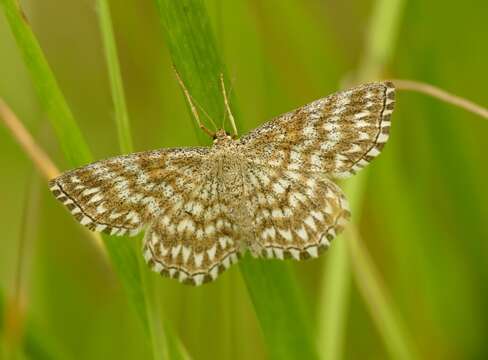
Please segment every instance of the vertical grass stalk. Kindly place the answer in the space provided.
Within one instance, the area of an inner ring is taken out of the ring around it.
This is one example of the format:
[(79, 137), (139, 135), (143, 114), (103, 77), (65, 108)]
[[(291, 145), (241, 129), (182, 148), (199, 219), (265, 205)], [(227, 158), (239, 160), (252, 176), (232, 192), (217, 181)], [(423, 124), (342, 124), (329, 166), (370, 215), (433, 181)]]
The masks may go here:
[(98, 15), (105, 54), (109, 76), (115, 113), (116, 126), (118, 135), (119, 146), (122, 153), (129, 153), (134, 151), (133, 146), (129, 120), (120, 68), (110, 12), (108, 0), (98, 0)]
[[(269, 356), (273, 359), (295, 359), (299, 358), (316, 359), (317, 355), (310, 333), (309, 323), (299, 289), (287, 263), (270, 261), (264, 262), (246, 257), (241, 262), (240, 267), (262, 329)], [(219, 77), (222, 72), (226, 76), (225, 68), (218, 52), (214, 36), (211, 29), (207, 12), (201, 0), (156, 0), (165, 36), (173, 62), (192, 96), (218, 124), (223, 117), (224, 101), (219, 85)], [(202, 136), (202, 132), (198, 130), (198, 135), (202, 143), (208, 143), (209, 139)], [(240, 128), (238, 120), (236, 128)], [(231, 100), (231, 106), (236, 103)], [(235, 110), (234, 115), (239, 119)]]
[[(359, 245), (359, 234), (352, 223), (349, 230), (343, 236), (343, 240), (349, 248), (349, 255), (353, 264), (352, 270), (362, 296), (365, 300), (371, 315), (376, 325), (388, 351), (394, 358), (405, 359), (413, 358), (413, 347), (396, 312), (385, 291), (378, 274), (365, 248)], [(392, 56), (404, 4), (404, 0), (377, 0), (375, 3), (366, 40), (365, 53), (357, 73), (356, 82), (370, 81), (379, 77), (383, 69), (388, 63)], [(340, 350), (344, 336), (330, 334), (343, 333), (345, 326), (345, 305), (338, 299), (344, 299), (349, 285), (349, 277), (343, 273), (348, 273), (349, 261), (343, 251), (334, 255), (334, 268), (330, 264), (326, 276), (327, 283), (324, 293), (328, 291), (332, 299), (325, 303), (325, 309), (321, 309), (324, 315), (321, 319), (321, 342), (323, 337), (332, 336), (325, 343), (323, 359), (343, 357)], [(360, 216), (360, 208), (363, 201), (368, 173), (367, 169), (346, 182), (345, 190), (353, 213), (353, 220), (355, 224), (359, 223)]]
[[(112, 96), (115, 110), (115, 120), (119, 141), (119, 146), (122, 153), (133, 153), (133, 149), (128, 110), (127, 109), (116, 45), (108, 0), (98, 0), (98, 15), (111, 87)], [(182, 359), (186, 357), (182, 351), (182, 347), (178, 338), (168, 325), (165, 326), (170, 330), (166, 332), (161, 323), (162, 317), (157, 299), (156, 290), (151, 282), (152, 278), (148, 268), (143, 259), (142, 254), (138, 258), (139, 267), (141, 274), (141, 284), (145, 297), (145, 308), (147, 312), (148, 325), (151, 339), (152, 349), (154, 359)], [(180, 344), (179, 346), (173, 345), (169, 348), (171, 344)]]
[[(387, 350), (394, 359), (416, 359), (414, 347), (403, 323), (391, 300), (382, 284), (379, 273), (375, 268), (365, 247), (361, 245), (359, 232), (353, 224), (345, 234), (353, 266), (353, 273), (360, 292), (378, 329)], [(380, 77), (383, 70), (393, 56), (395, 45), (404, 5), (404, 0), (377, 0), (374, 7), (370, 22), (366, 43), (365, 53), (357, 75), (357, 82), (369, 81)], [(352, 210), (357, 212), (353, 222), (357, 224), (361, 215), (359, 208), (363, 202), (368, 174), (367, 170), (362, 175), (349, 180), (347, 188)]]
[(9, 358), (14, 359), (26, 357), (36, 359), (65, 359), (66, 355), (62, 349), (61, 344), (54, 338), (48, 335), (46, 330), (40, 328), (27, 309), (26, 298), (26, 294), (24, 282), (26, 242), (36, 230), (36, 224), (39, 207), (39, 182), (36, 176), (32, 182), (28, 184), (25, 195), (22, 217), (16, 270), (15, 275), (13, 294), (8, 298), (4, 298), (4, 294), (0, 290), (0, 354), (0, 358)]
[(69, 165), (72, 167), (87, 163), (91, 160), (91, 154), (82, 134), (78, 127), (70, 109), (60, 89), (52, 71), (35, 36), (29, 26), (28, 21), (18, 2), (14, 0), (0, 0), (0, 4), (3, 8), (4, 13), (7, 19), (8, 23), (23, 57), (25, 64), (33, 79), (33, 84), (36, 90), (42, 107), (47, 114), (56, 133), (59, 142)]
[[(71, 168), (89, 163), (92, 159), (88, 146), (84, 139), (51, 69), (36, 38), (29, 25), (26, 17), (17, 1), (13, 0), (1, 0), (0, 3), (16, 41), (37, 92), (40, 103), (45, 110), (52, 125), (55, 130), (57, 138), (61, 145), (62, 150)], [(107, 236), (103, 236), (104, 242), (117, 273), (143, 325), (143, 329), (148, 336), (150, 332), (146, 308), (146, 300), (141, 284), (141, 275), (136, 256), (141, 256), (134, 252), (129, 240)]]

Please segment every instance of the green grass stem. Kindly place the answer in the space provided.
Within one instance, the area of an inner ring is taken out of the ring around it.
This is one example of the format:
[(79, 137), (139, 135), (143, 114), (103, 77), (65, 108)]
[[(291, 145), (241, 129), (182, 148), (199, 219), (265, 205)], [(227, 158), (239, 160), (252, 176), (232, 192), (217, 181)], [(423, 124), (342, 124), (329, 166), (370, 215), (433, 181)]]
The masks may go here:
[[(1, 4), (11, 30), (13, 34), (38, 94), (39, 101), (45, 110), (52, 125), (55, 130), (57, 138), (61, 145), (62, 150), (71, 167), (80, 166), (89, 163), (92, 159), (88, 146), (84, 139), (51, 69), (35, 36), (32, 31), (26, 18), (19, 4), (14, 0), (1, 0)], [(149, 335), (150, 334), (145, 295), (142, 290), (141, 277), (137, 256), (129, 240), (107, 236), (103, 236), (104, 241), (115, 269), (124, 287), (142, 322), (144, 331)]]
[[(112, 95), (115, 111), (115, 120), (119, 141), (119, 146), (122, 153), (132, 153), (134, 150), (133, 146), (128, 112), (124, 93), (123, 84), (117, 52), (117, 48), (114, 35), (109, 4), (108, 0), (98, 0), (98, 14), (105, 52), (106, 61), (110, 79)], [(157, 299), (157, 293), (152, 282), (154, 274), (150, 273), (148, 268), (142, 256), (138, 256), (138, 263), (141, 274), (141, 283), (144, 294), (149, 329), (154, 359), (183, 359), (187, 355), (183, 355), (181, 343), (173, 331), (165, 332), (161, 322), (163, 320)], [(180, 344), (180, 346), (172, 346), (169, 349), (169, 344)], [(165, 326), (170, 329), (169, 325)]]
[[(21, 350), (22, 355), (32, 359), (47, 360), (59, 360), (67, 358), (65, 353), (59, 346), (57, 340), (50, 336), (44, 329), (39, 326), (38, 322), (34, 319), (32, 315), (28, 313), (22, 328), (23, 331), (19, 346)], [(12, 355), (9, 351), (9, 347), (13, 345), (7, 343), (6, 328), (6, 314), (8, 301), (4, 293), (0, 290), (0, 358), (8, 358), (8, 354)], [(18, 357), (14, 353), (14, 358)], [(18, 356), (22, 356), (18, 353), (17, 351)]]
[(98, 0), (97, 4), (98, 8), (98, 15), (105, 54), (109, 76), (114, 107), (117, 132), (118, 136), (119, 146), (122, 153), (130, 153), (134, 151), (130, 127), (129, 117), (125, 97), (123, 84), (117, 52), (117, 48), (114, 35), (109, 5), (108, 0)]
[[(342, 355), (340, 350), (344, 342), (343, 337), (346, 319), (344, 302), (348, 292), (349, 281), (348, 270), (351, 261), (353, 265), (352, 270), (362, 296), (365, 300), (369, 311), (376, 325), (388, 351), (394, 358), (403, 359), (413, 359), (413, 346), (398, 315), (383, 286), (379, 275), (374, 266), (366, 249), (358, 243), (360, 239), (354, 224), (358, 224), (361, 217), (361, 209), (364, 198), (368, 173), (368, 169), (346, 182), (345, 190), (353, 213), (352, 230), (345, 233), (342, 239), (349, 248), (349, 255), (341, 249), (333, 255), (325, 273), (326, 283), (323, 294), (332, 298), (324, 303), (325, 307), (322, 311), (321, 324), (321, 341), (325, 341), (324, 346), (323, 359), (340, 359)], [(391, 59), (394, 49), (404, 4), (403, 0), (376, 0), (367, 35), (365, 47), (365, 53), (357, 74), (356, 82), (370, 81), (381, 76), (382, 71)]]
[[(358, 231), (354, 225), (346, 232), (345, 237), (349, 247), (354, 276), (359, 290), (376, 325), (387, 350), (394, 359), (412, 359), (416, 358), (414, 347), (396, 308), (382, 283), (380, 274), (375, 267), (367, 250), (363, 245)], [(404, 0), (376, 0), (371, 18), (366, 42), (364, 58), (359, 69), (357, 80), (361, 82), (376, 79), (380, 77), (385, 67), (393, 57), (397, 35), (399, 29), (404, 6)], [(368, 173), (367, 169), (363, 174), (348, 181), (347, 192), (353, 211), (357, 211), (353, 223), (358, 225), (361, 215), (360, 207), (364, 200)]]
[(29, 71), (32, 77), (34, 86), (37, 92), (41, 105), (48, 116), (54, 129), (68, 163), (72, 167), (87, 163), (91, 160), (91, 153), (67, 103), (60, 89), (52, 71), (35, 36), (32, 31), (25, 15), (18, 2), (14, 0), (1, 0), (0, 3), (24, 60), (25, 64)]
[[(301, 358), (314, 359), (318, 357), (313, 343), (303, 300), (297, 284), (287, 263), (255, 260), (246, 256), (241, 262), (240, 267), (256, 312), (257, 317), (262, 329), (269, 357), (273, 359), (294, 359)], [(156, 0), (167, 43), (174, 64), (192, 96), (219, 125), (223, 117), (224, 103), (219, 83), (219, 73), (227, 74), (218, 52), (206, 10), (201, 0), (186, 0), (178, 1), (164, 0)], [(208, 143), (209, 139), (202, 138), (201, 132), (197, 130), (202, 143)], [(240, 128), (238, 113), (234, 110), (237, 120), (237, 127)], [(231, 106), (236, 103), (231, 100)]]

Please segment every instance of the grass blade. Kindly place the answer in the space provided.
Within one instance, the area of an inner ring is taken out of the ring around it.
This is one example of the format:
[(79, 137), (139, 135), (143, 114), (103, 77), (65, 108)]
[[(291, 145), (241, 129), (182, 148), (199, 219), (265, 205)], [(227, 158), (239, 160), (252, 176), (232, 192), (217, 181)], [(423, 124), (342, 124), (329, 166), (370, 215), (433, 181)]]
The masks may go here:
[[(110, 79), (112, 94), (115, 110), (115, 120), (118, 133), (120, 150), (124, 153), (130, 153), (134, 151), (133, 147), (128, 114), (123, 87), (123, 83), (118, 60), (117, 49), (114, 36), (108, 0), (98, 0), (98, 14)], [(186, 356), (183, 352), (182, 347), (174, 344), (180, 344), (179, 340), (167, 324), (168, 331), (164, 331), (164, 327), (160, 325), (161, 316), (156, 299), (155, 289), (151, 287), (152, 274), (149, 274), (147, 266), (143, 260), (142, 256), (138, 256), (138, 262), (141, 273), (141, 278), (142, 290), (145, 295), (145, 304), (154, 358), (182, 359)]]
[(12, 32), (24, 59), (24, 61), (33, 79), (33, 83), (39, 97), (41, 105), (46, 112), (56, 133), (58, 139), (64, 154), (70, 166), (75, 166), (89, 162), (91, 158), (91, 154), (87, 145), (75, 121), (71, 111), (45, 58), (38, 42), (30, 28), (26, 17), (17, 1), (13, 0), (0, 0), (2, 6)]
[(351, 277), (348, 251), (346, 241), (341, 234), (334, 242), (334, 249), (329, 256), (325, 265), (325, 272), (321, 287), (320, 302), (322, 305), (319, 309), (319, 322), (318, 345), (320, 355), (322, 359), (341, 359), (344, 342), (347, 319), (347, 311), (349, 303), (349, 295), (351, 283)]
[(12, 288), (8, 297), (4, 298), (4, 294), (0, 290), (0, 339), (4, 341), (6, 355), (5, 358), (20, 358), (24, 355), (34, 359), (63, 359), (67, 358), (62, 350), (61, 343), (47, 332), (46, 329), (40, 329), (30, 312), (24, 310), (30, 308), (31, 303), (30, 294), (26, 291), (27, 283), (27, 273), (30, 255), (27, 249), (32, 248), (34, 244), (33, 239), (37, 234), (38, 229), (37, 225), (40, 208), (39, 201), (39, 178), (35, 176), (27, 185), (24, 198), (24, 204), (21, 218), (17, 255), (17, 264), (13, 274), (14, 279)]
[(361, 62), (357, 76), (357, 80), (366, 81), (378, 78), (392, 57), (403, 11), (405, 4), (405, 0), (376, 0), (370, 20), (365, 47), (365, 53)]
[(22, 343), (23, 353), (28, 357), (26, 358), (44, 360), (67, 359), (68, 357), (63, 350), (58, 348), (56, 338), (49, 336), (32, 318), (28, 318), (26, 322)]
[[(366, 249), (360, 243), (360, 237), (357, 229), (353, 225), (346, 234), (346, 240), (348, 244), (353, 265), (353, 272), (359, 289), (365, 301), (388, 351), (393, 358), (404, 359), (416, 358), (414, 347), (397, 312), (383, 286), (379, 274), (375, 268)], [(366, 52), (358, 73), (358, 81), (367, 81), (379, 77), (383, 68), (388, 64), (394, 52), (395, 42), (404, 5), (404, 0), (389, 1), (385, 0), (377, 0), (371, 17), (366, 45)], [(364, 197), (368, 171), (348, 182), (348, 193), (352, 209), (358, 211)], [(361, 214), (356, 214), (355, 222), (358, 223)]]
[[(28, 358), (44, 360), (66, 359), (67, 357), (62, 349), (59, 348), (55, 338), (50, 337), (44, 329), (40, 328), (36, 321), (28, 314), (24, 324), (23, 325), (23, 333), (20, 344), (23, 354)], [(8, 354), (7, 347), (8, 347), (6, 335), (7, 327), (6, 321), (7, 303), (4, 293), (0, 290), (0, 356)]]
[[(361, 294), (365, 300), (371, 315), (376, 325), (388, 351), (395, 358), (408, 359), (413, 357), (413, 347), (401, 321), (388, 297), (377, 272), (372, 263), (366, 249), (359, 244), (359, 234), (352, 223), (351, 230), (345, 233), (343, 238), (349, 248), (349, 255), (353, 264), (353, 272)], [(371, 18), (366, 44), (365, 54), (357, 74), (357, 81), (361, 82), (376, 79), (381, 75), (382, 70), (391, 58), (393, 51), (404, 4), (403, 0), (388, 1), (384, 0), (377, 0)], [(345, 308), (338, 298), (343, 297), (347, 290), (349, 278), (343, 274), (349, 265), (345, 255), (341, 252), (333, 254), (337, 268), (329, 266), (326, 272), (326, 279), (329, 283), (325, 291), (330, 291), (333, 299), (327, 303), (322, 311), (324, 315), (321, 319), (322, 337), (327, 335), (326, 331), (333, 334), (344, 332)], [(361, 216), (360, 209), (364, 197), (368, 171), (367, 170), (347, 182), (346, 191), (354, 217), (354, 222), (358, 223)], [(342, 358), (338, 350), (342, 344), (342, 336), (334, 335), (326, 344), (323, 358)], [(336, 314), (343, 312), (341, 316)]]
[[(70, 166), (78, 166), (86, 164), (92, 160), (88, 147), (76, 123), (68, 105), (46, 60), (41, 48), (28, 23), (18, 3), (14, 0), (2, 0), (1, 4), (19, 49), (23, 55), (26, 66), (29, 71), (38, 94), (40, 102), (47, 113), (59, 141), (64, 154)], [(142, 322), (144, 331), (149, 335), (149, 330), (145, 296), (141, 289), (141, 277), (137, 257), (138, 256), (128, 240), (107, 236), (103, 236), (104, 241), (115, 269), (120, 278), (123, 285)]]
[[(309, 325), (299, 289), (287, 263), (267, 261), (266, 263), (246, 257), (241, 263), (240, 267), (262, 329), (270, 358), (276, 359), (317, 358), (317, 353), (311, 340)], [(210, 115), (215, 120), (223, 119), (223, 97), (218, 85), (219, 74), (226, 72), (217, 50), (206, 10), (202, 1), (188, 0), (179, 1), (163, 0), (156, 0), (166, 38), (174, 64), (192, 95), (196, 100)], [(198, 135), (202, 142), (208, 143), (208, 139), (203, 138), (198, 130)]]
[[(386, 348), (393, 358), (404, 359), (416, 358), (414, 348), (396, 309), (382, 284), (379, 273), (375, 268), (365, 247), (362, 246), (358, 230), (352, 225), (348, 230), (345, 235), (353, 265), (353, 271), (359, 290), (367, 305), (370, 313), (378, 329)], [(387, 65), (393, 54), (397, 34), (404, 4), (403, 0), (388, 1), (384, 0), (377, 0), (374, 9), (370, 22), (364, 58), (358, 72), (358, 81), (368, 81), (381, 76), (382, 69)], [(352, 209), (356, 211), (355, 224), (361, 216), (359, 209), (364, 199), (366, 183), (368, 178), (368, 172), (366, 171), (348, 183), (348, 193)]]
[(115, 111), (115, 117), (119, 143), (120, 148), (122, 153), (129, 153), (134, 151), (133, 147), (128, 113), (125, 98), (119, 62), (118, 61), (117, 49), (114, 36), (108, 0), (100, 0), (97, 2), (98, 8), (98, 15), (105, 53), (109, 75), (113, 102)]
[[(220, 59), (210, 27), (208, 16), (203, 5), (200, 0), (192, 1), (173, 2), (166, 0), (156, 0), (170, 53), (175, 67), (192, 97), (199, 107), (209, 114), (214, 123), (220, 125), (219, 120), (224, 119), (224, 100), (219, 85), (220, 74), (226, 72)], [(198, 138), (201, 143), (209, 143), (209, 137), (196, 128)], [(212, 124), (207, 121), (205, 125), (210, 129)], [(204, 124), (206, 119), (202, 118)], [(227, 89), (228, 84), (226, 80)]]
[(271, 359), (317, 359), (318, 357), (315, 347), (313, 343), (303, 299), (290, 266), (278, 260), (269, 260), (265, 262), (247, 256), (241, 264), (241, 271), (244, 278), (259, 321), (263, 331), (269, 355)]

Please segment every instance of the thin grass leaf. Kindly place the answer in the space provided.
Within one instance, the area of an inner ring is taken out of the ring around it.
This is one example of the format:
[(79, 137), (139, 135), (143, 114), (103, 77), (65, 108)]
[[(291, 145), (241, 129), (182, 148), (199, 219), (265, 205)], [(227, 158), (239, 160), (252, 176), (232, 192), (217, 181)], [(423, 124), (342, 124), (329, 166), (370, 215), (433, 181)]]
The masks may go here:
[[(269, 261), (265, 262), (245, 257), (241, 262), (240, 267), (262, 329), (270, 358), (277, 359), (317, 358), (316, 350), (311, 340), (309, 323), (298, 286), (287, 263)], [(224, 111), (222, 93), (218, 84), (219, 74), (226, 72), (217, 50), (206, 10), (202, 1), (188, 0), (179, 1), (163, 0), (156, 0), (167, 43), (175, 66), (193, 97), (209, 114), (218, 125), (222, 122)], [(202, 138), (202, 132), (198, 130), (198, 135), (202, 143), (209, 143), (208, 138)]]
[(63, 350), (58, 347), (57, 339), (48, 335), (46, 331), (40, 327), (30, 316), (25, 323), (25, 329), (22, 342), (23, 353), (28, 357), (26, 358), (43, 360), (70, 359)]
[(356, 278), (357, 284), (361, 293), (369, 308), (373, 319), (384, 341), (388, 351), (393, 359), (416, 359), (415, 352), (404, 326), (394, 307), (391, 300), (388, 296), (385, 288), (380, 280), (380, 275), (375, 268), (371, 258), (370, 258), (355, 227), (349, 227), (346, 232)]
[[(60, 349), (56, 339), (48, 335), (46, 331), (40, 327), (31, 315), (27, 314), (27, 318), (23, 326), (23, 332), (20, 344), (22, 351), (28, 358), (44, 360), (59, 360), (67, 358), (64, 351)], [(7, 301), (4, 293), (0, 290), (0, 358), (3, 352), (5, 355), (8, 353), (7, 349), (8, 345), (6, 342), (6, 322)], [(4, 349), (1, 348), (3, 345)]]
[[(47, 62), (38, 42), (33, 33), (18, 3), (14, 0), (2, 0), (1, 4), (19, 49), (23, 55), (26, 66), (29, 71), (38, 94), (40, 102), (46, 111), (60, 143), (64, 154), (70, 166), (81, 166), (92, 160), (88, 147), (75, 121), (68, 105)], [(124, 287), (142, 322), (144, 331), (149, 335), (150, 333), (147, 316), (145, 295), (142, 291), (140, 272), (136, 253), (128, 240), (103, 235), (104, 242), (107, 248), (116, 271), (119, 276)]]
[(24, 59), (25, 64), (33, 78), (33, 83), (39, 97), (41, 105), (46, 112), (56, 133), (64, 153), (70, 166), (75, 166), (89, 162), (91, 155), (87, 145), (75, 121), (71, 111), (44, 56), (41, 48), (38, 42), (30, 28), (28, 21), (18, 2), (14, 0), (0, 0), (2, 6), (12, 32)]
[[(366, 249), (361, 245), (359, 233), (352, 226), (346, 234), (346, 240), (349, 246), (355, 277), (360, 291), (367, 304), (368, 308), (388, 351), (393, 358), (404, 359), (416, 358), (414, 347), (402, 321), (396, 309), (382, 284), (379, 274), (375, 268)], [(383, 68), (390, 60), (394, 52), (395, 42), (404, 5), (404, 0), (389, 1), (385, 0), (377, 0), (371, 17), (366, 46), (366, 53), (359, 70), (358, 81), (367, 81), (379, 77)], [(364, 198), (368, 171), (348, 182), (348, 193), (352, 208), (358, 212)], [(356, 224), (362, 214), (358, 213), (355, 219)]]
[[(358, 242), (359, 235), (354, 229), (344, 234), (343, 239), (349, 247), (351, 257), (354, 265), (353, 269), (359, 289), (367, 304), (371, 315), (377, 326), (387, 349), (394, 358), (409, 359), (413, 357), (413, 346), (397, 313), (388, 297), (377, 272), (366, 251)], [(358, 82), (373, 80), (381, 75), (381, 71), (392, 57), (397, 34), (404, 4), (404, 0), (377, 0), (370, 21), (370, 25), (366, 42), (366, 48), (364, 57), (359, 67), (357, 78)], [(326, 279), (330, 282), (323, 292), (329, 290), (333, 299), (324, 303), (325, 309), (321, 309), (324, 315), (321, 319), (322, 336), (327, 336), (327, 331), (333, 334), (343, 332), (345, 327), (345, 306), (337, 299), (345, 296), (350, 278), (344, 275), (346, 267), (350, 266), (344, 254), (340, 252), (334, 255), (333, 262), (337, 264), (336, 268), (329, 266), (326, 273)], [(364, 197), (368, 171), (367, 170), (348, 181), (345, 188), (353, 212), (354, 222), (358, 223), (361, 216), (360, 210)], [(342, 344), (342, 336), (335, 334), (326, 343), (323, 355), (323, 359), (343, 357), (338, 350)]]
[(365, 53), (361, 62), (357, 76), (357, 80), (364, 81), (375, 79), (381, 74), (391, 59), (393, 55), (399, 30), (404, 7), (405, 5), (405, 0), (376, 0), (374, 4), (373, 12), (370, 18), (369, 28), (367, 34), (365, 48)]
[[(226, 72), (217, 50), (206, 11), (201, 1), (182, 1), (175, 2), (164, 0), (156, 0), (164, 31), (173, 62), (175, 67), (200, 111), (206, 112), (212, 120), (202, 117), (202, 120), (207, 127), (216, 129), (222, 127), (222, 119), (224, 119), (224, 100), (219, 85), (219, 75)], [(211, 139), (195, 126), (199, 142), (209, 144)], [(231, 101), (231, 105), (235, 113), (234, 105), (235, 102)], [(229, 83), (226, 81), (227, 89)]]
[(130, 128), (129, 117), (126, 104), (123, 85), (120, 68), (118, 60), (117, 49), (114, 36), (108, 0), (100, 0), (97, 2), (98, 8), (98, 15), (105, 54), (110, 81), (113, 102), (114, 104), (116, 125), (118, 136), (119, 145), (122, 153), (129, 153), (134, 151), (133, 146)]
[[(128, 112), (125, 99), (122, 76), (121, 75), (109, 6), (108, 0), (98, 0), (98, 14), (105, 52), (106, 59), (110, 77), (111, 88), (115, 111), (115, 119), (119, 140), (119, 145), (122, 153), (130, 153), (134, 151), (132, 143), (132, 139)], [(158, 306), (157, 295), (151, 281), (153, 279), (150, 275), (146, 264), (142, 256), (138, 256), (138, 263), (141, 273), (141, 278), (142, 290), (145, 295), (145, 306), (147, 313), (148, 322), (154, 359), (183, 359), (187, 357), (183, 350), (183, 346), (169, 325), (165, 325), (168, 331), (161, 325), (162, 316)]]
[(351, 284), (351, 273), (349, 256), (346, 241), (341, 234), (334, 242), (334, 249), (329, 255), (326, 261), (324, 277), (322, 281), (320, 297), (322, 306), (319, 309), (318, 347), (320, 352), (321, 359), (341, 359), (345, 339), (345, 335), (347, 320), (347, 311), (349, 304), (349, 296)]
[[(414, 347), (398, 312), (388, 296), (377, 271), (366, 250), (360, 243), (360, 236), (356, 229), (352, 228), (346, 234), (346, 240), (349, 246), (354, 267), (354, 272), (359, 289), (369, 307), (370, 313), (376, 324), (388, 351), (393, 358), (404, 359), (417, 358)], [(404, 6), (404, 0), (377, 0), (374, 8), (369, 27), (365, 56), (359, 69), (358, 81), (367, 81), (379, 77), (382, 70), (392, 57), (395, 47), (395, 43)], [(352, 209), (358, 211), (364, 197), (368, 173), (367, 171), (349, 182), (348, 187), (348, 193)], [(356, 215), (355, 222), (357, 223), (361, 213)]]
[[(343, 349), (347, 319), (347, 311), (349, 303), (348, 296), (350, 292), (351, 281), (350, 256), (348, 249), (348, 239), (347, 234), (342, 234), (335, 242), (334, 249), (328, 259), (325, 269), (324, 279), (322, 285), (321, 307), (319, 310), (320, 314), (319, 319), (319, 336), (318, 340), (320, 351), (321, 359), (341, 359), (343, 356)], [(353, 215), (355, 219), (360, 218), (360, 205), (363, 199), (365, 182), (364, 180), (365, 172), (363, 171), (347, 182), (344, 187), (350, 206), (353, 210)]]
[(169, 359), (176, 360), (190, 360), (191, 358), (186, 349), (172, 328), (166, 325), (164, 329), (164, 333), (166, 336), (165, 341), (167, 356)]
[(247, 256), (240, 267), (244, 278), (259, 321), (262, 327), (270, 358), (277, 359), (317, 359), (318, 357), (311, 332), (303, 299), (290, 266), (277, 260), (269, 260), (265, 262)]
[(2, 289), (0, 287), (0, 334), (3, 334), (4, 326), (5, 304), (5, 299), (4, 294)]

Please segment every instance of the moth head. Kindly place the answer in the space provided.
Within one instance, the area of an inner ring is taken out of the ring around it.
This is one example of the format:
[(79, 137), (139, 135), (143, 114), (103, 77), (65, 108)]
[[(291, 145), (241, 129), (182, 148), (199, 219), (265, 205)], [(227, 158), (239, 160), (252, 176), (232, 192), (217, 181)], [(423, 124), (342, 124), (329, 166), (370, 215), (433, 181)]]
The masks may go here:
[(213, 141), (214, 145), (222, 145), (231, 141), (232, 141), (232, 136), (224, 129), (220, 129), (215, 133), (213, 137)]

